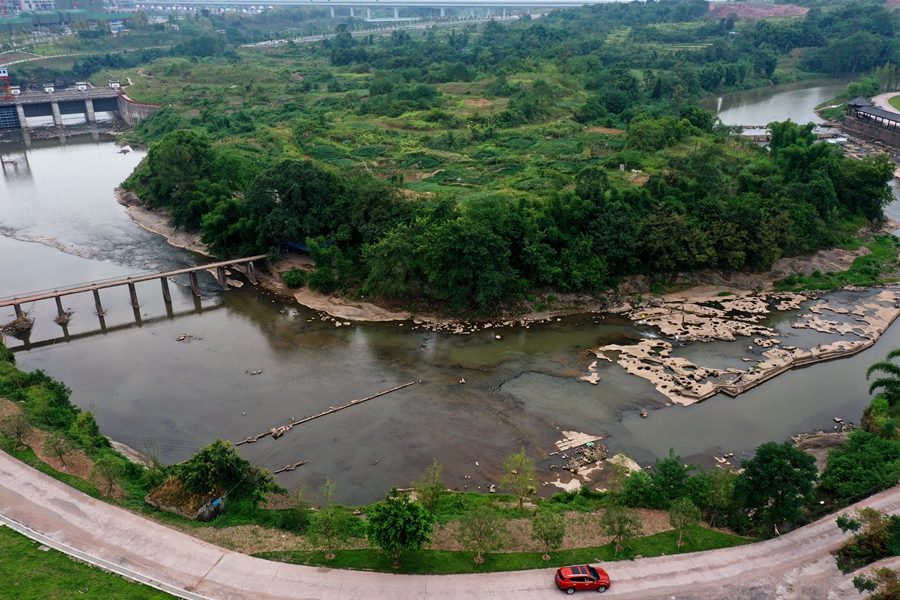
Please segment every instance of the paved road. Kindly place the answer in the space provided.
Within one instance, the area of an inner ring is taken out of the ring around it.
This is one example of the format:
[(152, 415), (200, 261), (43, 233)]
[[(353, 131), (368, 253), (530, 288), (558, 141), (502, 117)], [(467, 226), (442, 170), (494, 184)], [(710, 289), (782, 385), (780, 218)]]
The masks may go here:
[(889, 99), (894, 97), (900, 95), (900, 92), (891, 92), (874, 96), (871, 100), (874, 106), (889, 111), (889, 112), (900, 113), (900, 111), (889, 103)]
[[(0, 520), (47, 544), (114, 571), (185, 597), (231, 600), (345, 599), (349, 600), (372, 599), (464, 598), (470, 600), (529, 600), (561, 597), (552, 582), (553, 569), (480, 575), (414, 576), (345, 571), (274, 563), (226, 550), (87, 496), (0, 452)], [(613, 586), (604, 597), (650, 600), (661, 598), (680, 600), (729, 598), (735, 600), (780, 599), (840, 600), (860, 597), (849, 582), (853, 575), (842, 576), (828, 553), (844, 541), (832, 516), (773, 540), (735, 548), (700, 553), (602, 564), (612, 576)], [(900, 487), (895, 487), (860, 503), (892, 513), (900, 511)]]

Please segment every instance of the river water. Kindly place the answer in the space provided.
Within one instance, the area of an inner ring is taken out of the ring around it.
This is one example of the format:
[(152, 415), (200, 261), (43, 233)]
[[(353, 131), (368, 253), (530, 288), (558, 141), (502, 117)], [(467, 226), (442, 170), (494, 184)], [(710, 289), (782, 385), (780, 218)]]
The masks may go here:
[(782, 121), (790, 119), (796, 123), (821, 123), (822, 119), (814, 112), (815, 107), (833, 98), (844, 91), (852, 79), (836, 78), (838, 79), (814, 79), (724, 94), (703, 99), (697, 103), (703, 108), (714, 112), (727, 125), (764, 126), (773, 120)]
[[(748, 453), (760, 443), (819, 428), (831, 430), (833, 416), (855, 421), (869, 400), (864, 369), (900, 344), (900, 328), (891, 328), (873, 348), (850, 358), (791, 371), (735, 399), (720, 395), (691, 407), (669, 406), (650, 384), (603, 360), (598, 366), (602, 381), (596, 386), (576, 380), (596, 358), (587, 351), (602, 344), (634, 342), (654, 334), (613, 315), (577, 314), (537, 325), (482, 331), (466, 336), (413, 329), (414, 323), (361, 323), (339, 328), (316, 312), (248, 284), (223, 294), (204, 272), (202, 299), (194, 298), (184, 284), (172, 286), (173, 304), (168, 310), (155, 281), (137, 284), (141, 308), (133, 310), (125, 287), (100, 292), (107, 314), (101, 324), (89, 294), (65, 297), (64, 306), (76, 314), (65, 330), (53, 322), (55, 303), (42, 302), (32, 306), (36, 324), (28, 340), (7, 339), (23, 369), (43, 369), (72, 388), (72, 401), (94, 412), (104, 434), (142, 450), (153, 447), (165, 462), (181, 461), (218, 437), (235, 441), (345, 402), (413, 381), (416, 385), (296, 428), (277, 441), (267, 438), (240, 450), (253, 463), (273, 470), (306, 458), (308, 465), (277, 477), (283, 486), (317, 488), (328, 476), (337, 483), (337, 499), (348, 504), (375, 501), (393, 485), (407, 485), (435, 458), (444, 464), (448, 485), (483, 490), (500, 478), (503, 458), (524, 446), (539, 463), (541, 480), (550, 482), (560, 471), (544, 471), (564, 429), (602, 436), (612, 452), (623, 451), (645, 465), (675, 449), (685, 460), (729, 452)], [(133, 224), (111, 192), (144, 157), (141, 151), (120, 154), (110, 140), (85, 137), (36, 142), (26, 151), (21, 142), (0, 143), (0, 155), (18, 161), (0, 173), (0, 297), (201, 263), (205, 258), (173, 247)], [(712, 342), (683, 348), (679, 354), (704, 365), (740, 366), (741, 343)], [(793, 313), (779, 313), (764, 323), (781, 331), (784, 342), (810, 346), (828, 339), (824, 334), (790, 329)], [(646, 420), (638, 416), (639, 408), (655, 409)], [(186, 343), (176, 341), (181, 334), (192, 334)]]

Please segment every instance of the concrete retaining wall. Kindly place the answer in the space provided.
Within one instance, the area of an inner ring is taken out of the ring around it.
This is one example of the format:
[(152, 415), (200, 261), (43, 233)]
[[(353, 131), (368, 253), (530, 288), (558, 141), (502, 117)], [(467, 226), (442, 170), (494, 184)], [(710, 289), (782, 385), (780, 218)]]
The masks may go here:
[(844, 131), (858, 137), (871, 140), (878, 140), (893, 147), (900, 148), (900, 132), (896, 132), (861, 121), (851, 116), (845, 116), (843, 124)]
[(156, 105), (136, 102), (128, 98), (122, 94), (120, 94), (117, 101), (118, 107), (118, 112), (122, 120), (131, 127), (160, 109), (162, 105)]

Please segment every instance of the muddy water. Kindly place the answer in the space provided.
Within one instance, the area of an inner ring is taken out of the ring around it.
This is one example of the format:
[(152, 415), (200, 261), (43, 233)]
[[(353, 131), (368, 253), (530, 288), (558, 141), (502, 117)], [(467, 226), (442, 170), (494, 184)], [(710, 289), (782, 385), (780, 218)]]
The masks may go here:
[[(367, 502), (378, 498), (392, 485), (409, 483), (435, 458), (443, 463), (448, 484), (483, 489), (499, 478), (503, 458), (524, 445), (538, 461), (551, 452), (563, 429), (603, 435), (613, 451), (624, 451), (644, 464), (674, 448), (684, 457), (715, 451), (747, 452), (762, 442), (817, 428), (830, 428), (833, 415), (856, 421), (867, 401), (864, 368), (898, 345), (894, 328), (873, 349), (853, 358), (792, 371), (737, 399), (718, 396), (694, 407), (664, 407), (665, 399), (646, 382), (603, 360), (597, 365), (602, 381), (596, 386), (577, 380), (595, 359), (588, 349), (656, 335), (613, 315), (581, 314), (532, 326), (482, 331), (465, 336), (412, 329), (413, 323), (359, 324), (341, 328), (314, 312), (249, 285), (221, 294), (210, 277), (203, 277), (204, 297), (196, 300), (184, 286), (172, 286), (173, 304), (167, 309), (156, 282), (137, 284), (141, 307), (135, 312), (123, 287), (101, 293), (107, 316), (99, 321), (90, 295), (66, 297), (63, 305), (76, 313), (66, 330), (52, 322), (56, 306), (50, 301), (32, 307), (37, 324), (28, 340), (8, 339), (24, 369), (42, 368), (72, 387), (74, 403), (94, 411), (104, 433), (138, 448), (155, 447), (164, 462), (180, 461), (218, 437), (234, 440), (412, 380), (416, 385), (295, 429), (276, 442), (268, 438), (240, 450), (253, 463), (272, 469), (306, 458), (308, 465), (278, 477), (283, 486), (316, 488), (327, 476), (337, 482), (340, 502)], [(27, 153), (29, 172), (0, 176), (0, 230), (12, 237), (0, 237), (0, 297), (201, 262), (204, 258), (173, 248), (133, 224), (110, 193), (141, 158), (140, 153), (118, 155), (112, 143), (87, 140), (33, 146)], [(681, 347), (676, 353), (702, 364), (743, 367), (746, 345), (717, 342)], [(792, 314), (778, 314), (767, 323), (783, 332), (784, 342), (812, 346), (828, 336), (790, 328)], [(16, 144), (2, 144), (4, 157), (23, 152)], [(646, 420), (636, 416), (640, 407), (657, 408)], [(175, 341), (182, 333), (194, 336), (185, 342)], [(557, 472), (542, 472), (545, 481)]]

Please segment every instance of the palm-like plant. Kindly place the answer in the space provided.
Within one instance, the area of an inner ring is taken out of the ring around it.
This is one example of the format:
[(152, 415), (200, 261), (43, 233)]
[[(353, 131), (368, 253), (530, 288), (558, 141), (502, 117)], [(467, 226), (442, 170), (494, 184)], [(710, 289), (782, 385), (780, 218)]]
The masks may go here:
[(884, 360), (875, 363), (870, 366), (866, 373), (867, 382), (872, 373), (877, 371), (885, 374), (888, 376), (876, 378), (870, 385), (868, 393), (873, 393), (876, 389), (881, 388), (885, 395), (890, 406), (893, 407), (900, 399), (900, 367), (890, 361), (900, 355), (900, 349), (894, 349), (889, 352)]

